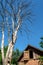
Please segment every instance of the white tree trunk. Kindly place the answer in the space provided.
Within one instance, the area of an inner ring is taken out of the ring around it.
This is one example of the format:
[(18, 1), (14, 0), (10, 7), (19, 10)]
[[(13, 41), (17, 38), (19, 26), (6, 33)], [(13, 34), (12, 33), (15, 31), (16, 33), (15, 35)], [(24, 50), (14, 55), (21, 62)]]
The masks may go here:
[(4, 30), (2, 30), (2, 40), (1, 47), (2, 59), (3, 65), (4, 65)]
[[(13, 34), (12, 38), (13, 38), (11, 42), (9, 43), (6, 55), (5, 59), (4, 57), (4, 31), (2, 31), (2, 36), (3, 34), (2, 41), (2, 53), (3, 65), (11, 65), (12, 54), (14, 45), (16, 41), (17, 35), (18, 30), (20, 26), (20, 18), (18, 15), (18, 21), (19, 23), (15, 31), (14, 30), (14, 20), (12, 19), (13, 32)], [(17, 14), (19, 15), (19, 13)]]
[(16, 30), (13, 34), (13, 44), (12, 41), (9, 43), (8, 48), (6, 55), (5, 61), (5, 65), (10, 65), (11, 64), (12, 54), (14, 45), (16, 40), (17, 32)]

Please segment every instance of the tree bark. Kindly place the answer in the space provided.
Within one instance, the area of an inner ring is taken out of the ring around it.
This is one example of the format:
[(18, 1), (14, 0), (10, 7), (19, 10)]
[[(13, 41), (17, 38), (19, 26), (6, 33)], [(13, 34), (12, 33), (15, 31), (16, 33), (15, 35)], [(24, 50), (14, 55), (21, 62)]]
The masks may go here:
[[(12, 40), (9, 44), (8, 49), (6, 55), (5, 61), (5, 65), (11, 65), (12, 54), (14, 45), (16, 40), (17, 31), (16, 30), (13, 34), (13, 43)], [(16, 33), (15, 34), (15, 32), (16, 32)]]
[(2, 40), (1, 47), (2, 59), (3, 65), (4, 65), (4, 30), (2, 30)]
[[(13, 29), (12, 41), (9, 43), (8, 48), (6, 55), (5, 65), (6, 63), (6, 65), (10, 65), (11, 64), (12, 54), (14, 45), (16, 41), (17, 35), (18, 30), (20, 26), (20, 18), (18, 18), (18, 21), (19, 23), (15, 31)], [(13, 22), (14, 22), (14, 21), (13, 20)], [(14, 26), (13, 25), (13, 27), (14, 27)]]

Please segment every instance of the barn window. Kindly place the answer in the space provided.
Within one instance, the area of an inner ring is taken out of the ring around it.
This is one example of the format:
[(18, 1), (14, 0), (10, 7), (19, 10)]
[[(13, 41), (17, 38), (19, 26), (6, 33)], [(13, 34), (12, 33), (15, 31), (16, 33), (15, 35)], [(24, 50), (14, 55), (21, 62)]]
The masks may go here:
[(33, 58), (33, 51), (30, 50), (30, 58)]

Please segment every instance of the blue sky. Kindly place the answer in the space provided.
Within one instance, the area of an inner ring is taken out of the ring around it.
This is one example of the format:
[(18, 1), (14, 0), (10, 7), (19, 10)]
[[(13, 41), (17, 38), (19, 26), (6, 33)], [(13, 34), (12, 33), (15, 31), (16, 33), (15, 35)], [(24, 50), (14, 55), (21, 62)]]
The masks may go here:
[(36, 48), (40, 48), (41, 49), (39, 45), (40, 39), (41, 36), (42, 38), (43, 34), (43, 0), (33, 0), (34, 7), (33, 8), (33, 12), (35, 15), (32, 25), (31, 30), (30, 28), (31, 31), (28, 36), (29, 36), (29, 37), (28, 41), (26, 37), (25, 39), (23, 36), (23, 38), (20, 36), (19, 36), (17, 41), (15, 45), (15, 50), (17, 48), (22, 51), (25, 49), (28, 44), (29, 44), (36, 47)]
[[(31, 33), (30, 31), (28, 37), (28, 40), (26, 36), (22, 36), (19, 34), (18, 38), (14, 47), (15, 50), (17, 48), (22, 51), (27, 47), (28, 43), (29, 44), (37, 48), (40, 48), (41, 49), (39, 45), (40, 39), (41, 36), (42, 38), (43, 34), (43, 0), (31, 0), (33, 1), (33, 5), (35, 5), (31, 8), (33, 8), (33, 14), (35, 14), (35, 17), (33, 18), (32, 25), (30, 28)], [(7, 42), (6, 43), (7, 40), (5, 40), (5, 46)], [(8, 34), (4, 35), (7, 36), (7, 35)], [(0, 36), (1, 38), (1, 34)], [(6, 37), (4, 38), (6, 39)]]

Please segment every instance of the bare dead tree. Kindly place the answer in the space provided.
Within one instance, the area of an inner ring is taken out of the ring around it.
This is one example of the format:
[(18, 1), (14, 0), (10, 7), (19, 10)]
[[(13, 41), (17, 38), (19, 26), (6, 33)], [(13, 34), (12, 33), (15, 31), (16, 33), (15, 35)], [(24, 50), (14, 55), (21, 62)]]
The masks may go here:
[[(3, 65), (11, 65), (11, 61), (12, 57), (13, 48), (17, 39), (17, 35), (18, 31), (21, 31), (22, 33), (23, 29), (26, 33), (29, 32), (29, 27), (28, 29), (29, 23), (29, 22), (32, 23), (31, 20), (32, 12), (31, 7), (32, 1), (22, 0), (0, 0), (0, 29), (2, 32), (2, 40), (1, 47), (2, 57)], [(6, 56), (4, 56), (4, 31), (5, 33), (7, 29), (7, 31), (9, 36), (8, 37), (9, 42), (8, 43), (8, 48), (6, 54)], [(11, 36), (11, 40), (10, 38)], [(27, 20), (28, 20), (28, 21), (27, 22)]]

